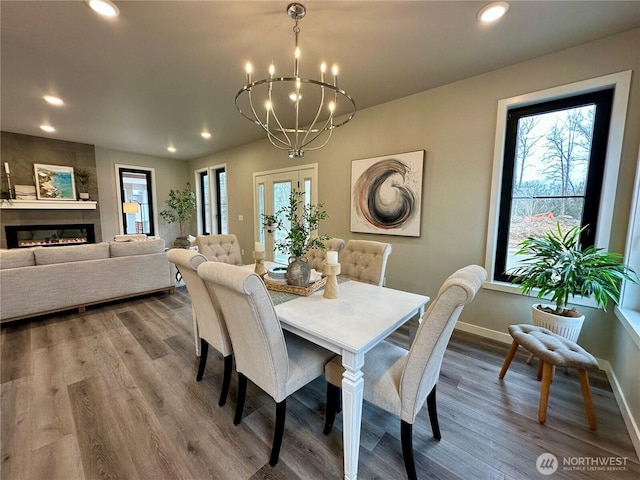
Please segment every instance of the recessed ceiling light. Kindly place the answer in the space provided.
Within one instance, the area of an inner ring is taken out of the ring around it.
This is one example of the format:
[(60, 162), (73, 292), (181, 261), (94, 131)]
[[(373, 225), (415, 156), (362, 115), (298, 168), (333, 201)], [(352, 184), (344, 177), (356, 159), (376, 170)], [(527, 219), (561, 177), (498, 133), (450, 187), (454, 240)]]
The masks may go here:
[(55, 132), (56, 131), (55, 128), (47, 124), (42, 124), (44, 125), (40, 125), (40, 129), (46, 132), (51, 133)]
[(59, 106), (64, 105), (64, 101), (61, 98), (50, 95), (44, 95), (43, 98), (46, 102), (52, 105)]
[(499, 2), (494, 2), (485, 6), (479, 11), (478, 15), (478, 19), (483, 22), (492, 22), (497, 20), (503, 16), (508, 11), (509, 7), (509, 3), (501, 1)]
[(107, 0), (85, 0), (85, 3), (92, 9), (100, 15), (110, 17), (114, 17), (119, 15), (119, 9), (111, 1)]
[(207, 130), (201, 132), (201, 136), (205, 139), (210, 139), (211, 137), (211, 136), (210, 132), (206, 131)]
[(174, 153), (176, 152), (176, 148), (173, 146), (169, 146), (167, 149), (169, 152)]

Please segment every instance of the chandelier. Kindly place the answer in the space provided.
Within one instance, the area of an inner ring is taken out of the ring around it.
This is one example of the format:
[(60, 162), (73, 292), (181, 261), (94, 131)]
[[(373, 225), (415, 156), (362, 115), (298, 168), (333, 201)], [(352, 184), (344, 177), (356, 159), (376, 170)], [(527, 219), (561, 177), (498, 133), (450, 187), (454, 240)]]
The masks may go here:
[(269, 140), (277, 149), (288, 150), (289, 158), (302, 158), (305, 150), (316, 150), (326, 145), (334, 129), (345, 124), (351, 120), (356, 112), (355, 102), (349, 94), (338, 87), (338, 68), (334, 64), (331, 70), (332, 83), (325, 81), (326, 65), (323, 61), (320, 67), (320, 80), (301, 78), (299, 74), (300, 52), (298, 41), (300, 30), (298, 23), (307, 13), (303, 4), (292, 3), (287, 6), (287, 15), (296, 22), (293, 30), (295, 41), (293, 76), (289, 77), (275, 76), (275, 67), (272, 62), (268, 70), (268, 78), (252, 81), (252, 66), (248, 62), (246, 66), (246, 85), (236, 94), (235, 101), (236, 107), (243, 116), (261, 127), (266, 133)]

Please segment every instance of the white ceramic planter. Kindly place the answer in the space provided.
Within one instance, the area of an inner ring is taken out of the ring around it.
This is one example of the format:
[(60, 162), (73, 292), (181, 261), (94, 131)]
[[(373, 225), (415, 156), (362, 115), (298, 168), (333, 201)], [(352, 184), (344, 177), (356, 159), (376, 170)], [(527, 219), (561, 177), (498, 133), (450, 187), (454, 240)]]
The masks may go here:
[(574, 342), (576, 342), (582, 328), (585, 318), (584, 314), (578, 317), (566, 317), (548, 313), (537, 308), (538, 304), (532, 306), (532, 310), (533, 324), (545, 328)]

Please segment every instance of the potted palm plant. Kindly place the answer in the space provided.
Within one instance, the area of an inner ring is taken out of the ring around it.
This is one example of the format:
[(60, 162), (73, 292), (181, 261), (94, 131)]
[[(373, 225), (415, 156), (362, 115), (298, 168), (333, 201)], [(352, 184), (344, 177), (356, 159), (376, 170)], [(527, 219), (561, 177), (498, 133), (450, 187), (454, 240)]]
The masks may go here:
[(631, 268), (621, 263), (622, 255), (594, 247), (581, 247), (580, 236), (585, 227), (572, 227), (564, 234), (558, 222), (556, 231), (552, 230), (540, 238), (529, 237), (520, 243), (516, 255), (524, 255), (523, 264), (510, 273), (515, 277), (513, 282), (518, 284), (523, 294), (529, 294), (536, 289), (538, 298), (549, 297), (553, 305), (533, 305), (533, 324), (542, 326), (571, 340), (576, 341), (582, 327), (585, 317), (574, 309), (567, 306), (570, 297), (593, 297), (598, 308), (606, 309), (609, 299), (618, 304), (620, 295), (620, 285), (623, 280), (637, 283), (637, 276)]
[(325, 250), (324, 240), (331, 239), (328, 235), (317, 236), (311, 237), (312, 232), (318, 229), (321, 220), (328, 218), (328, 214), (323, 208), (322, 204), (313, 205), (305, 203), (304, 192), (293, 190), (289, 198), (289, 203), (282, 207), (272, 215), (262, 215), (263, 227), (284, 231), (286, 235), (275, 242), (275, 248), (282, 253), (289, 256), (289, 264), (287, 268), (286, 278), (288, 284), (298, 286), (305, 286), (309, 283), (310, 275), (310, 269), (305, 255), (308, 250), (315, 247)]
[(179, 222), (180, 235), (175, 240), (173, 245), (177, 248), (188, 248), (190, 244), (185, 230), (192, 216), (196, 209), (196, 204), (195, 193), (188, 182), (183, 190), (170, 190), (168, 198), (165, 203), (168, 208), (160, 212), (160, 216), (169, 224)]
[(90, 170), (83, 168), (76, 168), (74, 171), (75, 179), (78, 186), (80, 200), (90, 200), (89, 189), (93, 181), (93, 174)]

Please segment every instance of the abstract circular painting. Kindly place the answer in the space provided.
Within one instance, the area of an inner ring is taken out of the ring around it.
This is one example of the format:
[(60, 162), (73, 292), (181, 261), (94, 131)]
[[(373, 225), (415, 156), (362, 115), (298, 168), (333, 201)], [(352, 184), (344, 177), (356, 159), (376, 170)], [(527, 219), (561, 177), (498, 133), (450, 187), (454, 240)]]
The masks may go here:
[(420, 236), (420, 219), (423, 167), (425, 151), (415, 151), (406, 153), (353, 161), (351, 180), (351, 232), (358, 232), (408, 236)]

